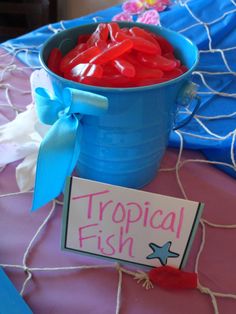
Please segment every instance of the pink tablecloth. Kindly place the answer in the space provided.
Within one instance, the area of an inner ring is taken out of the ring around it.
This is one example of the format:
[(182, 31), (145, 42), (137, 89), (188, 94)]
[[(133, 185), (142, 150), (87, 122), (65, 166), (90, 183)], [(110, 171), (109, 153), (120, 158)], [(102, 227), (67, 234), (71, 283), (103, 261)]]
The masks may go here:
[[(50, 213), (52, 203), (35, 213), (30, 212), (32, 193), (13, 194), (19, 192), (15, 178), (15, 168), (18, 163), (9, 163), (0, 173), (0, 194), (5, 196), (0, 197), (0, 263), (18, 290), (21, 291), (23, 285), (23, 297), (34, 313), (71, 314), (77, 313), (84, 314), (107, 314), (116, 313), (117, 303), (118, 272), (113, 263), (98, 259), (61, 251), (60, 247), (62, 206), (57, 205), (46, 222), (46, 218)], [(200, 283), (212, 291), (221, 293), (236, 294), (236, 274), (235, 270), (236, 250), (234, 243), (236, 236), (236, 228), (223, 228), (209, 226), (207, 222), (223, 225), (231, 225), (236, 224), (236, 184), (235, 180), (205, 162), (201, 154), (193, 151), (183, 151), (180, 162), (181, 167), (176, 172), (176, 164), (179, 151), (174, 149), (169, 149), (166, 153), (160, 171), (153, 182), (144, 188), (148, 191), (179, 197), (183, 197), (178, 181), (178, 177), (188, 198), (205, 203), (202, 223), (198, 229), (185, 270), (193, 272), (198, 253), (202, 244), (202, 252), (199, 256), (198, 272)], [(147, 291), (129, 275), (123, 273), (120, 303), (120, 314), (174, 314), (203, 314), (214, 313), (211, 297), (207, 294), (203, 294), (198, 290), (171, 291), (157, 288)], [(0, 86), (0, 124), (5, 123), (15, 117), (14, 105), (21, 109), (31, 102), (30, 92), (22, 93), (30, 89), (29, 78), (30, 70), (24, 68), (23, 72), (8, 66), (8, 71), (4, 71)], [(236, 302), (233, 298), (216, 297), (219, 313), (226, 314), (236, 313)], [(1, 71), (12, 58), (1, 51), (0, 63)], [(13, 63), (20, 67), (24, 67), (16, 59)], [(80, 269), (76, 266), (90, 266), (90, 269)], [(7, 153), (1, 147), (1, 154)]]

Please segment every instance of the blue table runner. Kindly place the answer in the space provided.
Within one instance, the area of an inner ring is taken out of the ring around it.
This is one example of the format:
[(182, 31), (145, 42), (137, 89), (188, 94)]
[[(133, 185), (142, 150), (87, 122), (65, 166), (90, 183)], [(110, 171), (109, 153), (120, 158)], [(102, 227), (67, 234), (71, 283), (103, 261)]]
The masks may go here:
[[(236, 178), (236, 146), (235, 142), (236, 132), (236, 79), (235, 75), (236, 71), (236, 3), (232, 0), (193, 0), (189, 1), (183, 0), (175, 3), (168, 9), (160, 13), (161, 17), (161, 25), (168, 28), (181, 33), (190, 39), (198, 46), (200, 53), (200, 61), (196, 72), (193, 73), (193, 81), (199, 85), (199, 94), (201, 97), (201, 106), (195, 117), (187, 126), (183, 127), (180, 131), (184, 144), (184, 148), (201, 150), (208, 159), (216, 162), (221, 169), (232, 176)], [(121, 4), (117, 6), (75, 19), (56, 23), (44, 26), (20, 37), (5, 42), (1, 46), (15, 54), (19, 59), (32, 68), (36, 68), (40, 67), (38, 56), (41, 45), (51, 36), (56, 32), (79, 25), (90, 23), (95, 21), (100, 22), (110, 21), (114, 15), (121, 12)], [(179, 147), (180, 143), (180, 135), (173, 131), (170, 137), (169, 146), (174, 147)], [(186, 117), (186, 111), (181, 114)], [(220, 163), (226, 163), (229, 165), (220, 165)]]

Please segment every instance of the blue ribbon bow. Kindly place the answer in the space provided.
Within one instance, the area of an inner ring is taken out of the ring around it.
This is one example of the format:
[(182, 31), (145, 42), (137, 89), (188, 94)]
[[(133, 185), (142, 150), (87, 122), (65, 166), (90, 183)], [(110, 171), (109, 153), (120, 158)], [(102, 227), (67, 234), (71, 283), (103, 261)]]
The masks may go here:
[(55, 97), (51, 97), (46, 89), (42, 88), (35, 88), (35, 99), (36, 109), (39, 119), (42, 123), (52, 125), (41, 143), (39, 150), (36, 169), (36, 173), (35, 186), (32, 209), (34, 211), (47, 203), (59, 195), (63, 190), (67, 176), (71, 175), (79, 156), (80, 149), (79, 145), (82, 127), (80, 122), (83, 114), (90, 115), (100, 115), (105, 113), (108, 108), (108, 101), (106, 97), (92, 93), (66, 87), (63, 91), (62, 100)]

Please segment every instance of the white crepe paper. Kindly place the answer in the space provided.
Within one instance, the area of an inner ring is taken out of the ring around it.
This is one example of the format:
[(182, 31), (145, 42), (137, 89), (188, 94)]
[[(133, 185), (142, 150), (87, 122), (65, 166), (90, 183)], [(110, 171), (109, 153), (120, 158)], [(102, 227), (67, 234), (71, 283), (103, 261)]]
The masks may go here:
[[(3, 167), (13, 162), (22, 160), (16, 168), (16, 180), (20, 191), (28, 191), (34, 188), (35, 175), (38, 152), (41, 141), (50, 127), (41, 123), (38, 119), (33, 101), (33, 103), (27, 106), (25, 111), (18, 114), (14, 120), (5, 124), (0, 127), (0, 167)], [(31, 87), (33, 91), (37, 87), (42, 87), (46, 88), (50, 91), (53, 90), (46, 74), (43, 70), (36, 71), (31, 74)]]

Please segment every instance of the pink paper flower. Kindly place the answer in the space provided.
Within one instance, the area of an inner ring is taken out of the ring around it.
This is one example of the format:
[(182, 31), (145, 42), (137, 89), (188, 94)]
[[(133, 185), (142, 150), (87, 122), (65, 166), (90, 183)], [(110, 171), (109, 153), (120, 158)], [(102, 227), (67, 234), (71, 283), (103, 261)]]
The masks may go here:
[(118, 14), (114, 16), (113, 16), (112, 20), (115, 21), (124, 21), (133, 22), (133, 18), (132, 15), (126, 12), (122, 12)]
[(140, 23), (159, 25), (160, 23), (160, 17), (158, 12), (164, 11), (172, 2), (172, 0), (128, 0), (123, 3), (122, 8), (122, 12), (114, 16), (112, 20), (115, 21), (128, 21), (132, 22), (133, 20), (133, 15), (137, 17), (137, 22), (142, 22)]
[(167, 6), (171, 5), (171, 0), (161, 0), (162, 3)]
[(134, 15), (142, 13), (145, 9), (145, 2), (144, 2), (141, 0), (127, 0), (129, 1), (125, 1), (122, 6), (123, 11), (128, 13)]
[(152, 5), (147, 5), (147, 8), (150, 9), (154, 9), (159, 12), (161, 12), (165, 10), (166, 8), (166, 4), (165, 6), (162, 2), (158, 2)]
[(159, 13), (154, 9), (150, 9), (152, 10), (148, 10), (143, 13), (138, 17), (137, 22), (143, 23), (146, 24), (160, 25), (160, 18)]
[(146, 8), (149, 9), (154, 9), (158, 11), (159, 12), (164, 11), (169, 4), (170, 4), (170, 0), (141, 0), (143, 1)]

